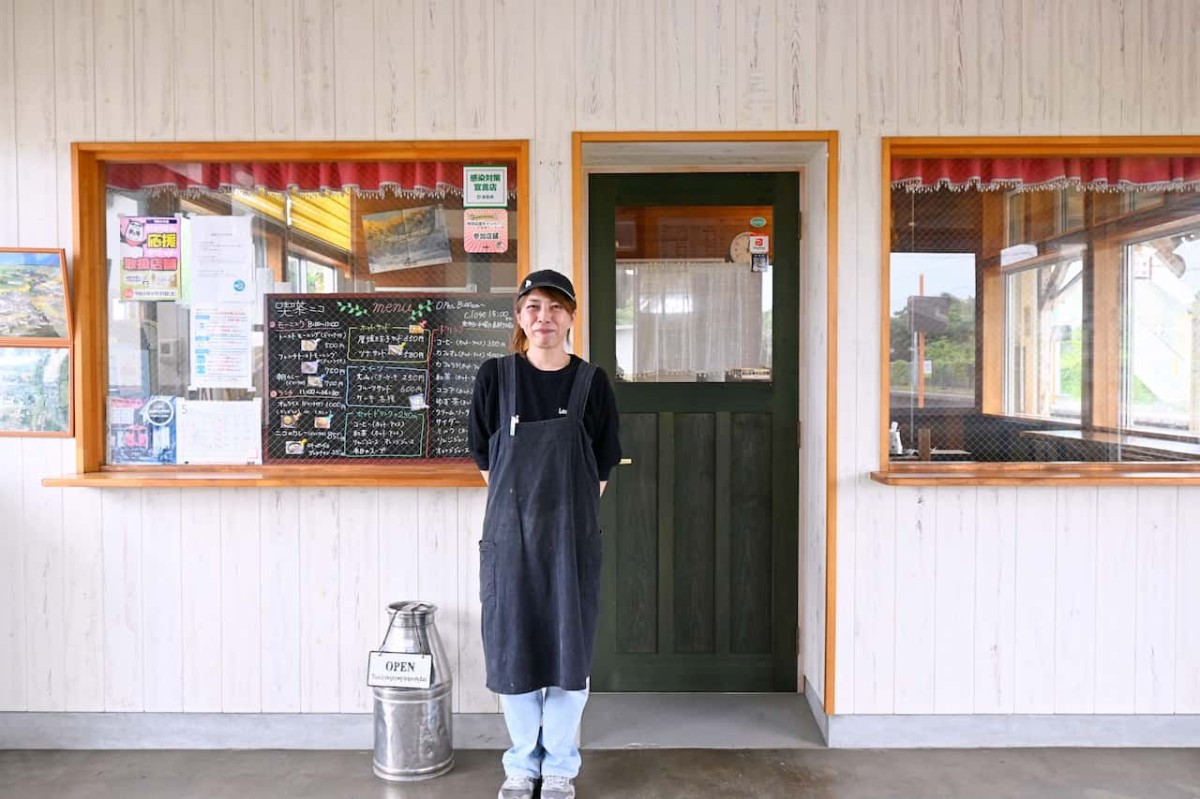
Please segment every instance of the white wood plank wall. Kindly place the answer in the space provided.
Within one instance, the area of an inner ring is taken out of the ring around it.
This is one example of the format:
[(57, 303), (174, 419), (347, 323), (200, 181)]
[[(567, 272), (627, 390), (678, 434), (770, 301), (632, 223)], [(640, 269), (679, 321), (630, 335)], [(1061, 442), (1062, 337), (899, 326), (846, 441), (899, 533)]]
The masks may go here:
[[(1196, 133), (1200, 125), (1199, 3), (1170, 0), (502, 0), (110, 0), (0, 0), (0, 244), (71, 247), (69, 143), (74, 140), (532, 138), (534, 264), (566, 266), (571, 252), (571, 130), (836, 129), (840, 134), (839, 206), (836, 712), (841, 713), (1200, 713), (1200, 633), (1190, 619), (1200, 601), (1200, 544), (1190, 523), (1200, 512), (1200, 492), (1190, 489), (886, 488), (865, 478), (878, 459), (880, 135)], [(440, 603), (439, 627), (457, 665), (456, 711), (494, 712), (496, 701), (482, 686), (475, 547), (483, 504), (480, 490), (94, 490), (41, 488), (40, 478), (73, 468), (72, 441), (0, 439), (0, 711), (361, 712), (369, 707), (361, 654), (381, 636), (386, 601), (414, 596)], [(823, 402), (824, 298), (809, 293), (804, 341), (815, 380), (806, 387), (802, 571), (803, 670), (820, 695), (824, 688)], [(814, 255), (804, 284), (811, 293), (823, 285), (824, 263)]]

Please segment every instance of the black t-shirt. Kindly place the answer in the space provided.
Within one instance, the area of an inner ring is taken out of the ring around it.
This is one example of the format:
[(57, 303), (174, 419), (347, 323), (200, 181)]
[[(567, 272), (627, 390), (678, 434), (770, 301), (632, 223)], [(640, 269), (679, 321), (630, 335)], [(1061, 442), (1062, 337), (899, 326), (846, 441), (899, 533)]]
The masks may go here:
[[(516, 357), (516, 412), (524, 422), (545, 421), (566, 413), (572, 388), (581, 360), (572, 354), (569, 365), (558, 371), (541, 371), (521, 356)], [(620, 461), (619, 418), (612, 387), (603, 369), (597, 368), (584, 409), (583, 426), (591, 438), (600, 480), (607, 480), (612, 469)], [(489, 470), (488, 442), (491, 436), (500, 426), (499, 359), (491, 358), (482, 363), (476, 378), (468, 428), (469, 444), (475, 463), (482, 470)]]

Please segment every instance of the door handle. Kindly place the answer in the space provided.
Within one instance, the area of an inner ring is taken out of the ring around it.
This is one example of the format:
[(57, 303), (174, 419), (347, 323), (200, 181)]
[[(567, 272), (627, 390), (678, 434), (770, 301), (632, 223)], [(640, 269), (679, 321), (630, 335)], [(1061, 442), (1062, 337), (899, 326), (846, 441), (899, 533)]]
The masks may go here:
[(631, 465), (634, 461), (630, 458), (623, 458), (619, 460), (618, 465)]

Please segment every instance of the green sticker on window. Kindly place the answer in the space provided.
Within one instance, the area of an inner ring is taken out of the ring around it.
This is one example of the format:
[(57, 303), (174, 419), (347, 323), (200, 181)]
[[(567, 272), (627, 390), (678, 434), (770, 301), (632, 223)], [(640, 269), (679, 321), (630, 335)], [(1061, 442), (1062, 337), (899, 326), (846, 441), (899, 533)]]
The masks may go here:
[(763, 228), (766, 224), (766, 219), (760, 216), (755, 216), (750, 219), (749, 224), (754, 228)]

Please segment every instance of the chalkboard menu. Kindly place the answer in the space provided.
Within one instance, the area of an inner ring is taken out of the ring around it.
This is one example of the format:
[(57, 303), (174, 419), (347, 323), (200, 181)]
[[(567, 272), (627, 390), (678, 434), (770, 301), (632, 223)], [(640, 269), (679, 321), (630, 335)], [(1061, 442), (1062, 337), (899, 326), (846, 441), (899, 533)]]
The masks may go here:
[(481, 294), (405, 297), (377, 294), (274, 294), (266, 296), (266, 381), (268, 400), (263, 452), (265, 463), (338, 462), (344, 463), (459, 460), (468, 458), (467, 421), (475, 375), (484, 359), (505, 354), (513, 325), (511, 297)]

